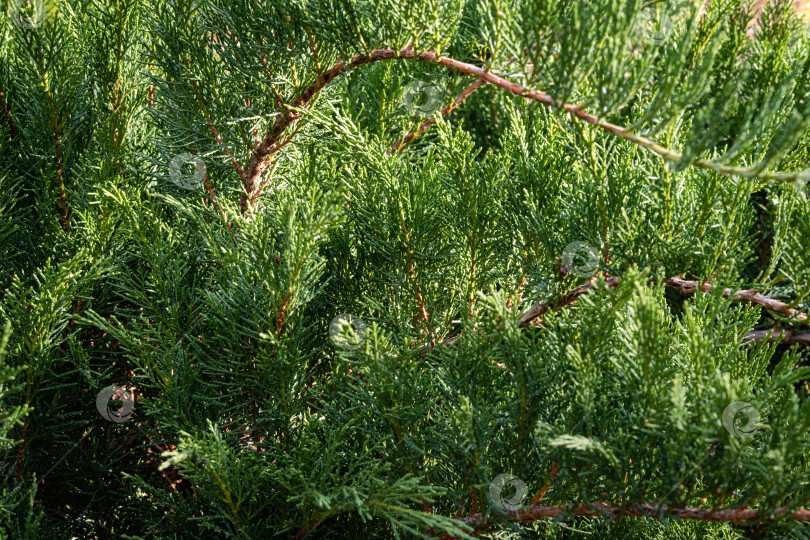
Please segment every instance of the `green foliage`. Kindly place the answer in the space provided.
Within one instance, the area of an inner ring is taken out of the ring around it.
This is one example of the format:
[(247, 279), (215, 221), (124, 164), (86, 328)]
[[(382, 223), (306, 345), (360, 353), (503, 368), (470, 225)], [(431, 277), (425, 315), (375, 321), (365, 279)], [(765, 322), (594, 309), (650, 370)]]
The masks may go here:
[[(808, 526), (774, 511), (810, 508), (810, 399), (805, 320), (735, 298), (733, 291), (752, 289), (799, 312), (810, 312), (810, 33), (788, 0), (768, 2), (751, 28), (751, 5), (740, 0), (643, 2), (639, 0), (268, 1), (224, 0), (42, 0), (44, 18), (20, 20), (18, 0), (6, 1), (0, 33), (0, 365), (0, 538), (278, 538), (543, 537), (667, 538), (808, 537)], [(599, 504), (630, 512), (639, 504), (657, 508), (656, 520), (574, 515), (520, 522), (499, 507), (492, 485), (502, 475), (515, 475), (542, 507)], [(713, 510), (749, 508), (761, 512), (754, 520), (717, 522), (676, 519), (671, 512), (683, 507)], [(447, 115), (435, 114), (477, 80), (475, 67), (542, 94), (539, 101), (492, 79)], [(665, 285), (673, 275), (713, 284), (710, 291), (685, 294)], [(431, 117), (436, 123), (398, 152), (391, 147)], [(542, 301), (547, 308), (533, 324), (520, 324), (523, 313)], [(340, 331), (334, 320), (345, 313), (365, 323)], [(111, 385), (130, 390), (105, 403), (96, 397)], [(360, 347), (343, 347), (336, 332), (352, 333)], [(572, 300), (564, 295), (587, 282), (593, 290)], [(105, 405), (121, 422), (104, 419)], [(373, 57), (391, 48), (399, 57)], [(466, 63), (450, 69), (442, 58)]]

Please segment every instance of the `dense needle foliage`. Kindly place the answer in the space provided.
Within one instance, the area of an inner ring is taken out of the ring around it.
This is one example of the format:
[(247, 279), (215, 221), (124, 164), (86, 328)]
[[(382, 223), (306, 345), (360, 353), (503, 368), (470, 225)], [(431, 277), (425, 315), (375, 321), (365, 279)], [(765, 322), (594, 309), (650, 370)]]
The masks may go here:
[(0, 70), (0, 538), (592, 538), (810, 538), (810, 318), (810, 32), (790, 1), (694, 0), (3, 0)]

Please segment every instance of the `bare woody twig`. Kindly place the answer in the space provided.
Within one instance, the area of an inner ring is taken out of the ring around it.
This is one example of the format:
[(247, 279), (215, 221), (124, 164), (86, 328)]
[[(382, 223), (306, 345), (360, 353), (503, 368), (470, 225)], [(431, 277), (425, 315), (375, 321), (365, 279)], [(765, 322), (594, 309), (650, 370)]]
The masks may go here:
[[(611, 518), (622, 517), (640, 517), (656, 519), (662, 514), (683, 519), (720, 522), (735, 522), (748, 521), (763, 517), (768, 517), (772, 515), (771, 511), (762, 511), (746, 508), (717, 510), (697, 508), (666, 508), (647, 505), (632, 505), (628, 508), (620, 508), (596, 503), (589, 505), (583, 503), (578, 505), (542, 506), (531, 506), (507, 513), (505, 517), (508, 521), (521, 522), (532, 522), (542, 519), (555, 518), (566, 515), (575, 515)], [(810, 510), (802, 508), (793, 512), (784, 506), (773, 511), (776, 516), (801, 521), (810, 521)], [(479, 514), (474, 514), (462, 519), (466, 523), (475, 526), (483, 524), (483, 516)]]
[(531, 500), (530, 505), (537, 505), (543, 498), (551, 486), (551, 481), (556, 475), (558, 471), (558, 462), (553, 462), (548, 481), (544, 485), (538, 494)]
[[(408, 47), (399, 51), (391, 49), (377, 49), (366, 55), (357, 55), (347, 65), (341, 60), (324, 72), (294, 100), (286, 111), (278, 114), (273, 125), (255, 149), (244, 179), (244, 192), (241, 200), (242, 212), (249, 211), (249, 198), (256, 188), (270, 156), (278, 150), (275, 145), (287, 128), (301, 117), (302, 113), (296, 110), (307, 106), (321, 89), (341, 75), (363, 65), (386, 60), (405, 59), (435, 63), (476, 77), (516, 95), (533, 99), (548, 107), (561, 110), (573, 116), (653, 152), (667, 161), (674, 162), (683, 158), (682, 153), (665, 148), (654, 141), (584, 111), (574, 105), (556, 102), (551, 96), (542, 92), (528, 90), (480, 67), (446, 57), (438, 57), (434, 51), (424, 51), (416, 56), (413, 47)], [(753, 177), (775, 181), (794, 182), (803, 177), (801, 172), (775, 172), (763, 171), (761, 167), (750, 168), (729, 166), (702, 159), (691, 162), (695, 166), (728, 176)]]
[[(779, 313), (784, 316), (794, 319), (795, 322), (806, 325), (810, 325), (810, 320), (807, 314), (798, 312), (798, 310), (791, 308), (785, 303), (765, 296), (752, 289), (734, 291), (727, 287), (723, 292), (723, 297), (727, 298), (732, 296), (753, 304), (759, 305), (766, 309)], [(696, 281), (683, 280), (680, 276), (675, 276), (666, 283), (667, 287), (680, 290), (685, 293), (690, 294), (694, 293), (698, 288), (703, 292), (710, 292), (713, 287), (709, 284), (703, 284), (702, 286)]]
[(232, 230), (232, 225), (229, 221), (215, 194), (213, 188), (210, 183), (207, 173), (204, 178), (204, 184), (215, 207), (226, 224), (229, 230)]
[(775, 329), (773, 330), (761, 330), (751, 331), (746, 334), (746, 339), (753, 341), (759, 341), (766, 340), (770, 343), (779, 343), (784, 345), (789, 344), (800, 344), (810, 346), (810, 333), (797, 333), (792, 329), (787, 329), (781, 340), (779, 339), (780, 331)]
[[(783, 302), (765, 296), (752, 289), (734, 291), (728, 288), (723, 291), (724, 298), (733, 297), (755, 304), (788, 317), (801, 324), (810, 325), (810, 320), (807, 314), (801, 313)], [(594, 277), (586, 283), (574, 289), (565, 295), (557, 299), (538, 303), (523, 314), (520, 325), (525, 326), (532, 323), (548, 311), (558, 309), (574, 303), (582, 295), (594, 289), (596, 285), (596, 278)], [(713, 289), (709, 283), (701, 285), (698, 281), (684, 280), (678, 275), (666, 281), (666, 287), (678, 290), (686, 294), (693, 294), (699, 290), (703, 292), (709, 292)], [(619, 283), (619, 278), (613, 277), (605, 280), (608, 287), (615, 288)]]
[[(577, 287), (561, 297), (553, 300), (538, 303), (523, 314), (520, 324), (522, 326), (527, 326), (547, 312), (556, 310), (576, 302), (579, 297), (588, 292), (595, 289), (596, 277), (593, 277), (586, 283)], [(611, 288), (615, 288), (619, 283), (619, 278), (614, 277), (605, 279), (606, 285)]]

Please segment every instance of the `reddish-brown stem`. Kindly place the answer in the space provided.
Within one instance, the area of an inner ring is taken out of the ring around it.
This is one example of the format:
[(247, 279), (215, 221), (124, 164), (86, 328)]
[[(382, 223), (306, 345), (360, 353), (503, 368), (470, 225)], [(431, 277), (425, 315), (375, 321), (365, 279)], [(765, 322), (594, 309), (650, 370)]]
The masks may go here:
[[(632, 505), (627, 508), (622, 508), (596, 503), (590, 505), (583, 503), (577, 504), (553, 506), (531, 506), (507, 513), (505, 517), (508, 521), (528, 523), (542, 519), (555, 518), (566, 515), (590, 516), (606, 518), (629, 517), (658, 519), (659, 513), (669, 516), (685, 519), (719, 522), (739, 522), (752, 520), (763, 517), (770, 517), (771, 512), (744, 508), (717, 510), (697, 508), (667, 508), (648, 505)], [(810, 510), (802, 508), (792, 512), (786, 506), (774, 510), (775, 516), (802, 521), (810, 521)], [(462, 519), (465, 523), (477, 526), (483, 524), (483, 515), (475, 514)]]
[(220, 204), (210, 183), (207, 173), (204, 178), (204, 184), (211, 198), (212, 202), (230, 231), (232, 228), (232, 224), (228, 220), (226, 215)]
[[(764, 296), (752, 289), (735, 291), (728, 288), (723, 291), (724, 298), (733, 297), (754, 304), (779, 313), (787, 317), (792, 317), (798, 323), (810, 325), (810, 321), (806, 313), (800, 313), (783, 302)], [(594, 277), (584, 284), (574, 289), (565, 295), (552, 301), (540, 302), (524, 313), (521, 319), (521, 325), (525, 326), (531, 323), (548, 311), (558, 309), (574, 303), (579, 297), (595, 288), (596, 278)], [(684, 280), (679, 275), (667, 280), (665, 287), (678, 290), (686, 294), (692, 294), (698, 291), (709, 292), (713, 289), (709, 283), (701, 285), (698, 281)], [(608, 287), (615, 288), (619, 283), (619, 278), (612, 277), (605, 280)]]
[[(734, 291), (733, 289), (727, 288), (723, 292), (723, 297), (727, 298), (732, 296), (753, 304), (759, 305), (766, 309), (779, 313), (786, 317), (793, 318), (796, 322), (806, 325), (810, 325), (810, 319), (806, 313), (802, 313), (795, 309), (789, 307), (786, 303), (765, 296), (752, 289)], [(679, 276), (675, 276), (666, 283), (667, 287), (679, 290), (688, 294), (694, 293), (698, 288), (704, 292), (710, 292), (713, 287), (709, 284), (704, 284), (700, 286), (699, 282), (695, 281), (684, 280)]]
[[(436, 118), (434, 116), (424, 122), (414, 131), (407, 134), (400, 140), (395, 143), (390, 147), (389, 152), (393, 153), (401, 150), (412, 141), (436, 123)], [(440, 113), (443, 118), (456, 108), (471, 94), (487, 82), (482, 79), (480, 79), (462, 91), (455, 100), (441, 109)]]
[(537, 495), (530, 501), (530, 505), (533, 506), (539, 504), (547, 492), (551, 485), (551, 480), (556, 476), (558, 469), (558, 464), (554, 461), (550, 472), (549, 481), (545, 483), (543, 487)]
[(411, 248), (410, 241), (410, 233), (403, 224), (402, 229), (405, 236), (405, 241), (407, 269), (406, 270), (409, 276), (413, 286), (415, 295), (419, 308), (419, 318), (425, 321), (431, 336), (431, 346), (435, 346), (435, 337), (430, 329), (429, 317), (426, 309), (421, 291), (415, 278), (415, 273), (413, 267), (413, 257), (414, 253)]
[(273, 173), (278, 164), (277, 161), (273, 168), (264, 180), (259, 188), (250, 199), (250, 202), (251, 208), (255, 202), (261, 194), (269, 182), (272, 178)]
[(281, 305), (278, 315), (277, 320), (277, 326), (276, 333), (279, 338), (280, 336), (283, 324), (283, 320), (288, 303), (290, 299), (290, 293), (287, 293), (284, 298)]
[[(548, 107), (560, 110), (655, 153), (668, 161), (679, 161), (682, 157), (682, 153), (665, 148), (653, 141), (584, 111), (574, 105), (556, 102), (551, 96), (542, 92), (528, 90), (517, 84), (502, 78), (480, 67), (446, 57), (438, 57), (433, 51), (424, 51), (417, 56), (412, 46), (399, 51), (388, 49), (377, 49), (366, 55), (357, 55), (347, 65), (341, 60), (324, 72), (294, 100), (286, 111), (278, 114), (273, 125), (254, 150), (244, 181), (244, 192), (241, 200), (242, 212), (249, 211), (249, 198), (258, 186), (260, 177), (266, 168), (269, 157), (277, 150), (274, 146), (287, 128), (301, 117), (302, 113), (292, 109), (306, 107), (321, 89), (341, 75), (363, 65), (391, 59), (407, 59), (435, 63), (479, 78), (514, 94), (535, 100)], [(724, 175), (761, 178), (769, 180), (795, 182), (801, 173), (783, 172), (765, 172), (756, 168), (733, 167), (716, 163), (703, 159), (697, 159), (691, 163), (698, 168), (708, 169)]]
[[(562, 296), (552, 300), (538, 303), (523, 314), (520, 324), (522, 326), (528, 325), (549, 311), (553, 311), (569, 305), (576, 302), (579, 297), (595, 288), (597, 280), (596, 277), (592, 277), (589, 281), (584, 284), (579, 286)], [(619, 278), (613, 277), (605, 280), (607, 286), (612, 288), (618, 286)]]
[[(800, 344), (810, 346), (810, 333), (797, 334), (792, 328), (785, 331), (785, 334), (780, 341), (779, 336), (780, 332), (777, 330), (765, 330), (751, 331), (746, 334), (746, 339), (749, 339), (753, 341), (761, 341), (767, 339), (768, 343), (793, 344)], [(769, 338), (768, 336), (772, 331), (772, 334)]]
[(60, 214), (59, 218), (62, 229), (66, 232), (69, 231), (68, 208), (63, 173), (61, 151), (61, 143), (58, 128), (54, 128), (54, 133), (56, 152), (56, 165), (60, 183)]
[[(278, 161), (277, 160), (272, 170), (266, 176), (259, 187), (250, 198), (249, 203), (250, 204), (249, 208), (252, 207), (265, 188), (272, 179), (273, 175), (273, 172), (278, 165)], [(275, 146), (271, 156), (274, 155), (292, 141), (300, 129), (303, 124), (298, 124), (298, 127), (280, 143)]]
[(244, 179), (244, 192), (241, 199), (242, 213), (249, 212), (249, 199), (258, 186), (260, 177), (266, 168), (270, 157), (279, 149), (274, 145), (283, 135), (286, 129), (300, 118), (302, 113), (292, 109), (306, 107), (323, 87), (337, 78), (341, 74), (358, 66), (383, 59), (379, 54), (376, 58), (373, 53), (371, 56), (358, 55), (347, 67), (340, 61), (317, 77), (314, 83), (302, 91), (300, 95), (291, 102), (290, 107), (277, 115), (273, 125), (257, 146), (254, 151)]
[(240, 177), (241, 179), (244, 175), (244, 172), (239, 164), (236, 160), (231, 154), (230, 150), (225, 146), (223, 141), (220, 135), (209, 118), (206, 116), (207, 122), (212, 133), (215, 137), (218, 143), (223, 146), (223, 150), (226, 155), (230, 157), (230, 161), (231, 161)]

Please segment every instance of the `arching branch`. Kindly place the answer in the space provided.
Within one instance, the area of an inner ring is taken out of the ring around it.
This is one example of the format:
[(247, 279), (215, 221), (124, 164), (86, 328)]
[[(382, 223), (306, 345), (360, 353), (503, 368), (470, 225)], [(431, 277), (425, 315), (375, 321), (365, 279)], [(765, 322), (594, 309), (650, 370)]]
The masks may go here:
[[(733, 297), (765, 308), (791, 318), (798, 323), (810, 326), (810, 319), (806, 313), (802, 313), (783, 302), (763, 295), (752, 289), (734, 291), (731, 287), (723, 290), (723, 298)], [(596, 288), (596, 278), (592, 278), (588, 282), (574, 289), (565, 295), (550, 301), (540, 302), (525, 312), (521, 318), (521, 326), (529, 325), (545, 313), (574, 303), (579, 297)], [(713, 289), (709, 283), (701, 284), (697, 281), (685, 280), (678, 275), (667, 280), (665, 287), (681, 291), (686, 294), (693, 294), (698, 291), (709, 292)], [(612, 277), (605, 280), (607, 286), (614, 289), (619, 283), (619, 278)]]
[[(439, 57), (433, 51), (424, 51), (418, 54), (410, 47), (399, 51), (391, 49), (377, 49), (366, 55), (357, 55), (347, 64), (341, 60), (324, 72), (292, 102), (290, 108), (277, 115), (273, 125), (254, 150), (244, 178), (244, 191), (241, 203), (243, 212), (248, 212), (249, 198), (257, 188), (261, 175), (267, 166), (269, 158), (280, 149), (277, 144), (287, 128), (301, 117), (302, 113), (296, 110), (307, 106), (325, 86), (343, 74), (363, 65), (387, 60), (402, 59), (435, 63), (473, 76), (516, 95), (533, 99), (548, 107), (557, 109), (655, 153), (665, 160), (671, 162), (680, 161), (682, 153), (664, 147), (652, 140), (586, 112), (571, 104), (558, 103), (549, 95), (539, 91), (528, 90), (480, 67), (446, 57)], [(728, 176), (753, 177), (775, 181), (794, 182), (805, 177), (805, 172), (773, 172), (761, 171), (758, 167), (750, 168), (729, 166), (702, 159), (691, 162), (694, 166)]]

